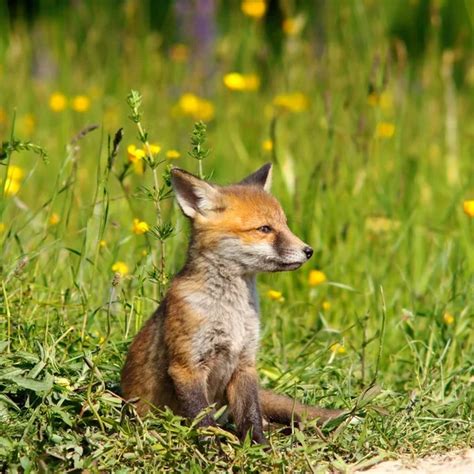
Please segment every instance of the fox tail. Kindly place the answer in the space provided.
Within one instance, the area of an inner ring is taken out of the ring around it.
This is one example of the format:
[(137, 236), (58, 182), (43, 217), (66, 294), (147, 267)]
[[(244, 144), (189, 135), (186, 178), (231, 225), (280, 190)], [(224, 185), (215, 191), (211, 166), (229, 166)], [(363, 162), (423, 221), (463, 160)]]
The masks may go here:
[(348, 412), (347, 411), (335, 409), (327, 409), (303, 404), (289, 397), (277, 394), (270, 390), (259, 389), (259, 397), (263, 418), (268, 422), (276, 423), (284, 425), (290, 425), (293, 423), (298, 423), (304, 420), (317, 420), (319, 425), (327, 421), (338, 417)]

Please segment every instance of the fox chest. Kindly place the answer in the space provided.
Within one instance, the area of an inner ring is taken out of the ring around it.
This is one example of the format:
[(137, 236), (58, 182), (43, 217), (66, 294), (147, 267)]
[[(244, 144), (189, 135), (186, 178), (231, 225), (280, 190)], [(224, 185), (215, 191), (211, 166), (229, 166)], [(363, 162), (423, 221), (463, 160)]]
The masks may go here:
[(192, 359), (196, 365), (207, 370), (208, 374), (208, 392), (210, 399), (215, 401), (220, 397), (219, 393), (224, 389), (233, 373), (241, 361), (246, 360), (251, 363), (255, 360), (258, 347), (259, 335), (259, 324), (258, 303), (255, 292), (245, 284), (240, 288), (229, 288), (225, 291), (220, 293), (220, 298), (211, 297), (207, 294), (196, 297), (189, 301), (200, 315), (201, 321), (192, 339)]
[(231, 360), (245, 356), (254, 356), (257, 350), (259, 335), (259, 318), (257, 309), (249, 302), (230, 299), (226, 298), (208, 305), (201, 305), (200, 310), (202, 321), (192, 339), (193, 360), (200, 365), (209, 365), (215, 359), (227, 359)]

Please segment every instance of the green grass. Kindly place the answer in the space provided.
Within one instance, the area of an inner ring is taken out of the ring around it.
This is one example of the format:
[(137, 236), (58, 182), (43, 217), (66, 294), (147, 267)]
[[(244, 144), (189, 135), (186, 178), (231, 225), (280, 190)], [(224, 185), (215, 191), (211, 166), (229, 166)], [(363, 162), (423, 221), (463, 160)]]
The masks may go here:
[[(308, 25), (301, 35), (286, 39), (280, 64), (263, 55), (263, 26), (242, 15), (237, 5), (220, 18), (222, 27), (211, 64), (173, 61), (156, 31), (149, 30), (146, 10), (120, 8), (111, 16), (107, 2), (57, 12), (46, 2), (35, 26), (20, 21), (9, 27), (5, 15), (0, 15), (0, 141), (9, 142), (0, 161), (0, 179), (4, 184), (8, 166), (19, 166), (25, 173), (16, 196), (0, 195), (0, 468), (14, 472), (82, 470), (115, 472), (156, 471), (211, 472), (229, 470), (285, 472), (339, 470), (405, 454), (418, 455), (472, 446), (474, 338), (474, 221), (463, 212), (463, 200), (474, 199), (473, 60), (465, 70), (462, 85), (456, 85), (434, 27), (429, 30), (425, 54), (417, 64), (395, 56), (389, 34), (393, 13), (386, 3), (347, 1), (324, 12), (326, 42), (321, 54), (316, 54)], [(219, 183), (235, 182), (270, 159), (275, 161), (273, 192), (287, 212), (292, 230), (316, 249), (312, 261), (295, 273), (259, 276), (262, 311), (262, 336), (259, 365), (262, 384), (310, 403), (354, 409), (360, 415), (357, 422), (323, 427), (323, 439), (313, 427), (287, 435), (272, 426), (269, 449), (240, 443), (225, 430), (207, 437), (169, 413), (139, 421), (115, 393), (129, 342), (156, 306), (168, 280), (183, 263), (188, 226), (170, 196), (159, 202), (160, 216), (157, 221), (155, 183), (166, 193), (166, 150), (177, 149), (182, 156), (171, 163), (198, 174), (198, 162), (190, 155), (194, 118), (180, 114), (175, 105), (187, 91), (212, 101), (215, 113), (207, 128), (209, 155), (202, 162), (204, 174)], [(141, 143), (126, 100), (132, 88), (142, 93), (140, 125), (148, 132), (149, 142), (161, 144), (163, 163), (143, 175), (121, 174), (128, 162), (126, 146)], [(234, 92), (223, 86), (222, 75), (232, 71), (259, 73), (262, 83), (259, 92)], [(48, 98), (56, 90), (68, 97), (85, 94), (92, 102), (87, 112), (51, 111)], [(309, 106), (300, 112), (278, 111), (271, 103), (278, 94), (303, 92)], [(30, 75), (38, 55), (52, 64), (53, 75)], [(148, 222), (155, 231), (136, 236), (131, 230), (134, 217)], [(315, 268), (325, 272), (328, 281), (310, 288), (307, 275)], [(373, 106), (367, 98), (370, 86), (392, 102)], [(123, 126), (124, 138), (110, 168), (113, 136)], [(131, 271), (118, 280), (111, 268), (116, 261), (124, 261)], [(393, 137), (375, 137), (379, 123), (394, 125)], [(29, 145), (14, 144), (15, 140), (41, 145), (49, 153), (47, 162)], [(161, 270), (161, 237), (170, 224), (174, 231), (164, 239), (166, 256)], [(282, 292), (284, 301), (273, 301), (266, 295), (269, 288)], [(274, 137), (274, 153), (263, 150), (262, 141)], [(70, 142), (89, 124), (100, 127)], [(467, 51), (460, 48), (458, 60), (468, 62)], [(60, 222), (50, 223), (56, 213)]]

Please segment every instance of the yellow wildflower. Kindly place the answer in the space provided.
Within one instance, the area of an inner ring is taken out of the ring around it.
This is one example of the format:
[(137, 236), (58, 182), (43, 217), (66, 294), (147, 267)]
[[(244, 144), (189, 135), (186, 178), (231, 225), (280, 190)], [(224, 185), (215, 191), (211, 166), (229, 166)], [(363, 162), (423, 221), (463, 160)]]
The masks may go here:
[(50, 108), (55, 112), (59, 112), (64, 111), (67, 105), (67, 99), (62, 93), (56, 92), (50, 96), (49, 103)]
[(387, 122), (381, 122), (377, 124), (375, 132), (375, 136), (378, 138), (392, 138), (395, 132), (395, 126), (393, 123)]
[(268, 151), (268, 152), (273, 150), (273, 142), (271, 139), (267, 139), (262, 142), (262, 148), (264, 151)]
[(86, 96), (82, 95), (78, 95), (73, 98), (72, 103), (72, 109), (76, 111), (76, 112), (80, 112), (82, 113), (87, 111), (90, 107), (90, 99)]
[(14, 165), (9, 165), (7, 172), (7, 176), (4, 187), (4, 192), (6, 196), (13, 196), (17, 194), (21, 186), (21, 181), (24, 175), (22, 168)]
[(11, 179), (12, 180), (21, 181), (24, 176), (24, 172), (22, 168), (18, 166), (14, 165), (10, 165), (8, 168), (7, 174), (7, 178)]
[(104, 248), (108, 245), (107, 244), (106, 240), (100, 240), (99, 242), (99, 246), (100, 248)]
[(288, 36), (295, 36), (301, 31), (302, 25), (300, 20), (296, 18), (287, 18), (283, 21), (282, 28), (284, 33)]
[(129, 272), (129, 268), (127, 264), (122, 261), (117, 261), (112, 267), (112, 271), (118, 273), (123, 276), (127, 274)]
[(451, 325), (453, 324), (455, 320), (454, 316), (450, 313), (449, 312), (445, 312), (443, 316), (443, 320), (446, 325)]
[(252, 18), (257, 19), (262, 18), (265, 14), (267, 6), (265, 0), (243, 0), (241, 3), (241, 9), (244, 14)]
[(465, 214), (470, 217), (474, 217), (474, 200), (465, 200), (463, 204), (463, 209)]
[(132, 231), (137, 235), (141, 235), (149, 231), (149, 225), (144, 221), (140, 221), (140, 220), (136, 218), (134, 219), (133, 220)]
[(4, 223), (0, 222), (0, 234), (4, 232), (6, 227)]
[(140, 160), (145, 157), (145, 152), (143, 149), (139, 149), (134, 145), (132, 144), (127, 147), (127, 151), (128, 159), (132, 163)]
[(272, 300), (274, 301), (283, 302), (284, 300), (284, 296), (283, 298), (282, 292), (275, 290), (268, 290), (267, 293), (267, 297)]
[(166, 152), (166, 158), (171, 159), (176, 159), (180, 158), (181, 155), (180, 154), (177, 150), (171, 149)]
[(6, 196), (13, 196), (17, 194), (20, 188), (20, 182), (17, 180), (7, 177), (7, 178), (4, 185), (4, 192)]
[(150, 152), (153, 155), (157, 155), (161, 150), (161, 146), (160, 146), (156, 144), (148, 144)]
[(128, 159), (133, 165), (134, 170), (136, 174), (143, 174), (144, 170), (144, 162), (142, 161), (146, 154), (143, 149), (138, 149), (134, 144), (127, 146), (127, 153)]
[(273, 105), (278, 108), (292, 112), (300, 112), (305, 110), (308, 108), (309, 102), (307, 96), (300, 92), (295, 92), (288, 94), (281, 94), (276, 96), (273, 101)]
[(58, 213), (52, 213), (49, 219), (49, 224), (53, 226), (58, 224), (59, 223), (61, 219)]
[(180, 112), (184, 115), (190, 116), (196, 120), (210, 121), (214, 116), (214, 108), (213, 104), (209, 101), (201, 98), (191, 93), (187, 93), (180, 97), (178, 104), (178, 108)]
[(67, 378), (61, 377), (54, 377), (54, 383), (64, 388), (69, 391), (72, 391), (73, 389), (70, 382)]
[(170, 48), (170, 50), (169, 54), (172, 61), (178, 63), (186, 62), (189, 56), (189, 49), (187, 45), (179, 43), (177, 43)]
[(326, 300), (322, 302), (322, 308), (325, 312), (326, 311), (330, 310), (331, 306), (331, 303), (328, 301)]
[(333, 343), (330, 347), (331, 352), (332, 352), (335, 354), (342, 354), (346, 353), (346, 349), (345, 349), (344, 345), (343, 345), (339, 343)]
[(191, 93), (187, 93), (182, 95), (179, 101), (179, 105), (183, 113), (190, 115), (195, 114), (199, 106), (200, 101), (199, 97)]
[(260, 85), (260, 81), (259, 77), (255, 74), (242, 74), (235, 72), (224, 75), (223, 81), (225, 85), (229, 90), (236, 91), (254, 91), (258, 89)]
[(326, 275), (321, 271), (317, 270), (311, 270), (309, 274), (308, 282), (310, 286), (316, 286), (321, 284), (325, 282), (327, 279)]
[(141, 253), (143, 257), (145, 257), (149, 254), (148, 253), (146, 249), (143, 249)]

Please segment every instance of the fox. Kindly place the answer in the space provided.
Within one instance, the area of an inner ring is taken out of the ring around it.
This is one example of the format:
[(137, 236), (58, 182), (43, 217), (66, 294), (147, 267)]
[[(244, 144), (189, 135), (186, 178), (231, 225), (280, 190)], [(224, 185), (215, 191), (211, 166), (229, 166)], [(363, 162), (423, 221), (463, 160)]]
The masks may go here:
[(185, 265), (173, 279), (158, 308), (135, 337), (130, 346), (121, 375), (121, 389), (125, 400), (134, 400), (137, 413), (141, 417), (152, 409), (170, 408), (175, 414), (191, 420), (206, 412), (197, 425), (204, 427), (217, 425), (213, 415), (225, 404), (236, 429), (238, 437), (243, 441), (248, 435), (255, 444), (267, 444), (263, 426), (269, 423), (288, 425), (314, 419), (321, 423), (340, 416), (344, 411), (310, 406), (260, 387), (256, 367), (260, 327), (259, 299), (256, 287), (257, 273), (296, 270), (312, 257), (313, 249), (290, 231), (284, 211), (275, 197), (270, 194), (272, 164), (268, 163), (236, 184), (221, 186), (208, 182), (180, 168), (171, 169), (171, 182), (178, 205), (191, 224), (191, 232)]

